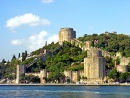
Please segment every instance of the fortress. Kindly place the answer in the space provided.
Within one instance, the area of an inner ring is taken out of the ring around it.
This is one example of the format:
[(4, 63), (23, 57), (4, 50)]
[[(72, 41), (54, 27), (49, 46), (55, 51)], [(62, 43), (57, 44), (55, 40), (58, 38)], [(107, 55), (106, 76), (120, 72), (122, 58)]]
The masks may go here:
[[(47, 56), (50, 55), (50, 56), (53, 55), (54, 52), (60, 49), (63, 45), (64, 41), (70, 42), (70, 43), (75, 45), (76, 46), (80, 47), (83, 51), (87, 51), (87, 57), (84, 58), (84, 70), (82, 71), (76, 71), (64, 70), (64, 75), (72, 82), (77, 82), (79, 81), (79, 77), (85, 77), (88, 79), (84, 82), (86, 83), (91, 82), (96, 82), (100, 83), (104, 82), (104, 78), (106, 75), (105, 61), (104, 57), (109, 56), (107, 57), (117, 58), (113, 56), (110, 53), (100, 49), (93, 47), (90, 46), (90, 41), (87, 41), (84, 43), (76, 39), (76, 31), (73, 30), (73, 28), (61, 28), (58, 34), (59, 37), (58, 41), (60, 46), (55, 49), (51, 51), (47, 50), (45, 50), (42, 56), (41, 56), (35, 61), (32, 63), (36, 62), (41, 59), (41, 60), (46, 61)], [(25, 67), (19, 67), (19, 64), (17, 67), (17, 77), (16, 82), (18, 85), (19, 81), (19, 74), (21, 73), (25, 73), (27, 75), (31, 74), (37, 76), (39, 76), (41, 84), (46, 82), (43, 78), (43, 77), (48, 78), (48, 74), (49, 74), (46, 69), (42, 70), (38, 73), (26, 73), (26, 71), (25, 72)], [(116, 67), (118, 71), (123, 72), (127, 72), (128, 70), (127, 66), (130, 61), (130, 59), (122, 58), (121, 61), (121, 65), (117, 65)], [(118, 53), (117, 55), (119, 56), (120, 54)]]

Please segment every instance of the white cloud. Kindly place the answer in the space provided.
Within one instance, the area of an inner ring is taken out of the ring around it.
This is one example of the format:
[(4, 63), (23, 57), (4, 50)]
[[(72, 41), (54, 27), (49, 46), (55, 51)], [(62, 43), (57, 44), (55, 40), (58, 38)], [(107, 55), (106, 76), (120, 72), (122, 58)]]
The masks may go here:
[[(14, 45), (19, 45), (23, 44), (22, 45), (24, 44), (29, 51), (33, 51), (43, 47), (43, 45), (44, 47), (46, 40), (48, 45), (49, 44), (52, 42), (57, 42), (58, 40), (58, 35), (57, 34), (51, 35), (46, 32), (47, 31), (42, 31), (38, 34), (35, 34), (26, 39), (22, 40), (14, 40), (12, 42), (14, 41), (14, 43), (18, 43), (19, 41), (19, 44), (11, 44)], [(20, 43), (21, 41), (21, 44)]]
[(55, 34), (51, 36), (47, 39), (48, 44), (49, 43), (50, 43), (54, 41), (55, 42), (59, 41), (58, 40), (58, 36), (59, 35)]
[(55, 0), (42, 0), (43, 3), (50, 3), (54, 1)]
[(13, 45), (21, 45), (23, 42), (23, 40), (12, 40), (11, 43)]
[(41, 31), (39, 34), (30, 36), (28, 40), (28, 46), (29, 50), (31, 50), (32, 51), (42, 47), (45, 43), (45, 37), (47, 36), (47, 32), (45, 31)]
[(21, 16), (17, 16), (8, 20), (7, 19), (6, 26), (7, 27), (8, 27), (12, 29), (13, 29), (20, 26), (21, 25), (26, 24), (30, 26), (34, 26), (43, 25), (48, 25), (51, 23), (46, 19), (40, 19), (40, 17), (32, 14), (33, 13), (29, 13), (25, 14)]

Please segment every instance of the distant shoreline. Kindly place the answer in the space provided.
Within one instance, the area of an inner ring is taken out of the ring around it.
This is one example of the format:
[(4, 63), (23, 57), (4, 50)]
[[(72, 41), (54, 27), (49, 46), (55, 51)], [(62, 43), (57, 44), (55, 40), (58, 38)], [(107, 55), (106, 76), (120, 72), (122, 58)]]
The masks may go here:
[(0, 84), (0, 86), (130, 86), (130, 83), (126, 83), (125, 85), (125, 83), (113, 84), (59, 84), (61, 83), (57, 84), (53, 84), (49, 83), (42, 84), (38, 83), (40, 84)]

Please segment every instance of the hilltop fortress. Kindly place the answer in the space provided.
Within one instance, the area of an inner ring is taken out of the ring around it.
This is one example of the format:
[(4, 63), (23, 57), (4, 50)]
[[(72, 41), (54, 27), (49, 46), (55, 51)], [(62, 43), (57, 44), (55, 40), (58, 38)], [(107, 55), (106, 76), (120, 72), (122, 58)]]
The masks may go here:
[[(41, 59), (41, 60), (46, 61), (48, 55), (53, 55), (53, 54), (56, 50), (60, 50), (63, 45), (64, 41), (70, 42), (70, 43), (75, 45), (76, 46), (80, 47), (83, 51), (87, 51), (87, 57), (84, 58), (84, 70), (82, 71), (76, 71), (64, 70), (64, 75), (68, 78), (69, 78), (71, 82), (75, 82), (79, 81), (79, 77), (86, 77), (87, 79), (82, 82), (86, 83), (93, 82), (103, 83), (105, 82), (105, 78), (107, 73), (105, 65), (105, 61), (104, 57), (109, 56), (107, 57), (112, 57), (113, 59), (117, 59), (115, 58), (120, 57), (121, 60), (120, 65), (115, 65), (116, 69), (121, 72), (128, 72), (128, 66), (127, 66), (130, 61), (130, 58), (127, 58), (121, 57), (120, 53), (117, 53), (117, 56), (112, 56), (109, 52), (93, 47), (90, 46), (91, 41), (82, 42), (76, 39), (76, 30), (75, 32), (73, 28), (61, 28), (58, 34), (58, 41), (60, 46), (53, 50), (54, 51), (45, 50), (43, 54), (36, 60), (32, 62), (31, 63), (31, 64), (27, 66), (29, 66), (33, 63), (34, 63)], [(24, 75), (29, 75), (31, 74), (37, 76), (39, 76), (41, 83), (45, 83), (46, 82), (43, 78), (43, 77), (48, 78), (48, 74), (49, 74), (46, 69), (42, 70), (38, 73), (26, 73), (25, 67), (18, 67), (21, 65), (18, 65), (17, 68), (17, 77), (16, 82), (18, 85), (19, 81), (19, 74), (24, 73), (26, 74)]]
[[(75, 45), (80, 47), (83, 50), (87, 50), (87, 55), (89, 55), (85, 58), (84, 59), (84, 71), (82, 72), (83, 71), (78, 72), (76, 73), (78, 74), (72, 74), (77, 72), (73, 72), (68, 71), (68, 72), (66, 71), (64, 72), (65, 76), (70, 77), (71, 80), (75, 82), (79, 81), (78, 80), (78, 76), (83, 77), (87, 77), (87, 78), (90, 82), (91, 80), (93, 81), (98, 80), (98, 82), (102, 82), (102, 80), (100, 80), (106, 76), (105, 65), (105, 61), (103, 57), (102, 56), (102, 50), (100, 50), (96, 48), (90, 47), (90, 41), (88, 41), (84, 43), (83, 43), (80, 41), (76, 39), (76, 32), (71, 28), (61, 28), (59, 32), (59, 44), (61, 44), (65, 41), (75, 44)], [(110, 56), (109, 52), (107, 55), (107, 52), (103, 52), (105, 56)]]

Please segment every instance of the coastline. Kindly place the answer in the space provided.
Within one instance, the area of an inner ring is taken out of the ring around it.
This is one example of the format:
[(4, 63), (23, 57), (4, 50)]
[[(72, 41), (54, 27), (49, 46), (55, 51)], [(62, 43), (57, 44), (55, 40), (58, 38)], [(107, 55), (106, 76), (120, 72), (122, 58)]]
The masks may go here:
[(59, 84), (51, 83), (46, 83), (42, 84), (38, 83), (39, 84), (0, 84), (0, 86), (130, 86), (130, 83), (126, 83), (112, 84), (67, 84), (57, 83)]

